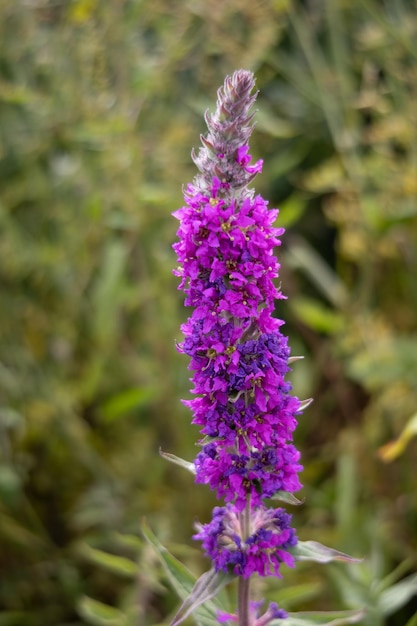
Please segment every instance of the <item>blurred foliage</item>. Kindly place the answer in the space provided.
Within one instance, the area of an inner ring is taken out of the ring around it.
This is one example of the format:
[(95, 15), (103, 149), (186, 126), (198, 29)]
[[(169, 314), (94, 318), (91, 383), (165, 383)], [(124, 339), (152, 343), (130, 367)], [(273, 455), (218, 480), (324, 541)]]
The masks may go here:
[(304, 455), (305, 505), (293, 513), (300, 535), (366, 557), (362, 567), (348, 571), (301, 564), (275, 589), (276, 581), (259, 581), (260, 591), (291, 609), (368, 608), (367, 624), (414, 625), (417, 499), (413, 464), (417, 386), (417, 62), (417, 6), (410, 0), (245, 1), (186, 0), (1, 0), (0, 7), (0, 273), (2, 300), (0, 319), (0, 626), (128, 625), (160, 623), (175, 611), (176, 599), (167, 591), (162, 566), (138, 530), (144, 514), (155, 532), (194, 571), (205, 567), (189, 540), (194, 517), (207, 518), (213, 502), (212, 495), (158, 456), (158, 448), (192, 459), (196, 434), (179, 399), (188, 395), (188, 371), (174, 344), (186, 314), (171, 273), (176, 224), (169, 213), (182, 204), (181, 187), (195, 175), (189, 153), (203, 131), (203, 111), (214, 104), (216, 89), (231, 71), (242, 66), (256, 72), (260, 91), (258, 121), (252, 144), (255, 156), (264, 158), (265, 172), (256, 182), (258, 191), (281, 208), (280, 220), (287, 230), (281, 255), (283, 289), (289, 297), (276, 312), (286, 320), (294, 354), (305, 354), (292, 373), (297, 393), (316, 398), (299, 427), (297, 443)]

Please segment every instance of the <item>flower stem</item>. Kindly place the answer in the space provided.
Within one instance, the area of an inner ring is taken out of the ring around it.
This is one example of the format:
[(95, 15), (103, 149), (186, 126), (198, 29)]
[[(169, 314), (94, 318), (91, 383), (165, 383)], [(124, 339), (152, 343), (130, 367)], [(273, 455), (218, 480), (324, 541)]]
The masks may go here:
[[(238, 610), (239, 626), (249, 626), (249, 615), (250, 593), (250, 578), (244, 578), (243, 576), (239, 578), (238, 585)], [(250, 495), (248, 495), (245, 508), (240, 517), (242, 538), (244, 542), (251, 535), (250, 524), (251, 500)]]
[(250, 588), (250, 578), (245, 579), (244, 577), (240, 577), (238, 583), (238, 610), (239, 626), (249, 626), (249, 610)]

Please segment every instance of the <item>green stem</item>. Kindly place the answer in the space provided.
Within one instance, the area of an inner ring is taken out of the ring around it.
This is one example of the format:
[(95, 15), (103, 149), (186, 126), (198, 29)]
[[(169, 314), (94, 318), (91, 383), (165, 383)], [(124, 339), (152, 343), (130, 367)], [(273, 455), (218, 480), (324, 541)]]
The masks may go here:
[[(249, 610), (250, 600), (250, 578), (246, 579), (240, 576), (238, 583), (238, 612), (239, 626), (249, 626), (249, 622), (250, 614)], [(250, 534), (250, 513), (251, 505), (250, 496), (248, 496), (246, 506), (244, 510), (240, 515), (241, 530), (242, 542), (246, 541)]]
[(249, 611), (250, 589), (250, 578), (246, 579), (240, 576), (238, 583), (238, 610), (239, 626), (249, 626)]

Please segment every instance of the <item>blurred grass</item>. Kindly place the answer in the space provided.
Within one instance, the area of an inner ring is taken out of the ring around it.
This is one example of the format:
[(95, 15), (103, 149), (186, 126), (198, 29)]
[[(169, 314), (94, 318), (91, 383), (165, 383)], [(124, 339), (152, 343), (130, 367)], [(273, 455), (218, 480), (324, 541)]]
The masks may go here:
[[(401, 566), (400, 579), (415, 571), (417, 499), (413, 466), (417, 368), (417, 241), (416, 6), (411, 0), (379, 3), (369, 0), (312, 2), (217, 0), (186, 2), (3, 0), (0, 6), (0, 278), (2, 297), (0, 316), (0, 538), (0, 625), (161, 624), (175, 606), (155, 557), (140, 538), (139, 525), (144, 514), (161, 541), (176, 542), (175, 552), (194, 569), (204, 567), (195, 549), (177, 544), (189, 541), (195, 517), (206, 518), (214, 499), (185, 474), (159, 458), (158, 448), (192, 459), (196, 434), (179, 399), (188, 395), (188, 371), (174, 344), (186, 315), (172, 270), (176, 223), (169, 214), (182, 203), (181, 187), (195, 175), (189, 153), (203, 130), (203, 111), (215, 104), (215, 92), (227, 73), (243, 66), (256, 72), (260, 92), (258, 121), (252, 142), (254, 155), (264, 157), (265, 173), (256, 181), (258, 191), (282, 208), (280, 218), (287, 230), (281, 255), (283, 288), (289, 299), (276, 312), (286, 320), (294, 354), (306, 355), (292, 373), (297, 394), (316, 398), (299, 427), (297, 443), (303, 452), (306, 505), (293, 514), (302, 539), (315, 539), (370, 558), (361, 572), (358, 597), (365, 598), (394, 567)], [(302, 566), (285, 577), (281, 593), (290, 608), (350, 608), (351, 598), (341, 592), (349, 583), (320, 569)], [(404, 625), (417, 609), (410, 594), (393, 613), (372, 613), (369, 624)], [(383, 446), (397, 439), (403, 444), (392, 463)]]

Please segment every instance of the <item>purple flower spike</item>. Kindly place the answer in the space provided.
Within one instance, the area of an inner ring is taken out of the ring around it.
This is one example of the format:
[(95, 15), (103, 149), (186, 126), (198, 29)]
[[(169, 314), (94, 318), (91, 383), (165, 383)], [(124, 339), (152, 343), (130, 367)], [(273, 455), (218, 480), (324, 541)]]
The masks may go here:
[(180, 265), (175, 273), (181, 278), (180, 288), (185, 292), (185, 304), (194, 310), (182, 329), (185, 338), (179, 349), (190, 357), (194, 399), (186, 402), (193, 412), (193, 422), (201, 427), (202, 435), (211, 439), (196, 458), (196, 481), (208, 484), (221, 497), (232, 502), (241, 510), (249, 497), (253, 505), (273, 496), (278, 491), (297, 491), (301, 486), (297, 475), (301, 468), (299, 454), (291, 443), (301, 404), (291, 393), (291, 386), (286, 379), (290, 354), (286, 337), (279, 332), (282, 322), (273, 317), (275, 300), (283, 297), (273, 281), (278, 277), (279, 265), (274, 253), (284, 229), (273, 227), (278, 211), (269, 209), (266, 201), (247, 187), (261, 168), (261, 160), (252, 166), (247, 142), (253, 129), (251, 108), (257, 95), (250, 95), (254, 87), (253, 74), (240, 70), (227, 78), (219, 92), (215, 114), (205, 114), (209, 132), (202, 140), (203, 146), (194, 158), (200, 172), (185, 191), (186, 205), (174, 214), (181, 222), (178, 232), (179, 241), (173, 245)]
[[(191, 409), (193, 421), (201, 430), (201, 450), (195, 460), (196, 482), (207, 484), (227, 505), (214, 509), (211, 523), (199, 526), (194, 538), (201, 541), (217, 572), (224, 571), (239, 576), (244, 585), (252, 574), (281, 576), (280, 565), (294, 566), (291, 549), (297, 541), (290, 517), (283, 509), (268, 509), (263, 502), (278, 492), (294, 492), (300, 489), (300, 454), (293, 444), (293, 435), (302, 406), (287, 380), (290, 352), (286, 338), (281, 332), (282, 321), (274, 317), (275, 301), (284, 297), (276, 284), (280, 267), (274, 252), (285, 229), (274, 226), (279, 211), (268, 208), (268, 203), (249, 186), (262, 168), (262, 160), (252, 163), (248, 142), (253, 129), (251, 109), (256, 98), (254, 77), (250, 71), (239, 70), (226, 80), (218, 92), (217, 108), (213, 114), (206, 113), (207, 135), (201, 137), (202, 147), (192, 155), (199, 172), (184, 192), (185, 205), (173, 214), (179, 221), (178, 240), (173, 246), (178, 258), (178, 266), (174, 273), (181, 279), (179, 287), (184, 293), (186, 306), (193, 310), (181, 329), (185, 338), (177, 349), (189, 357), (193, 398), (183, 403)], [(284, 619), (287, 615), (273, 603), (261, 617), (257, 603), (247, 610), (242, 622), (254, 626), (266, 626), (272, 619)], [(219, 621), (239, 621), (236, 615), (222, 614)]]

